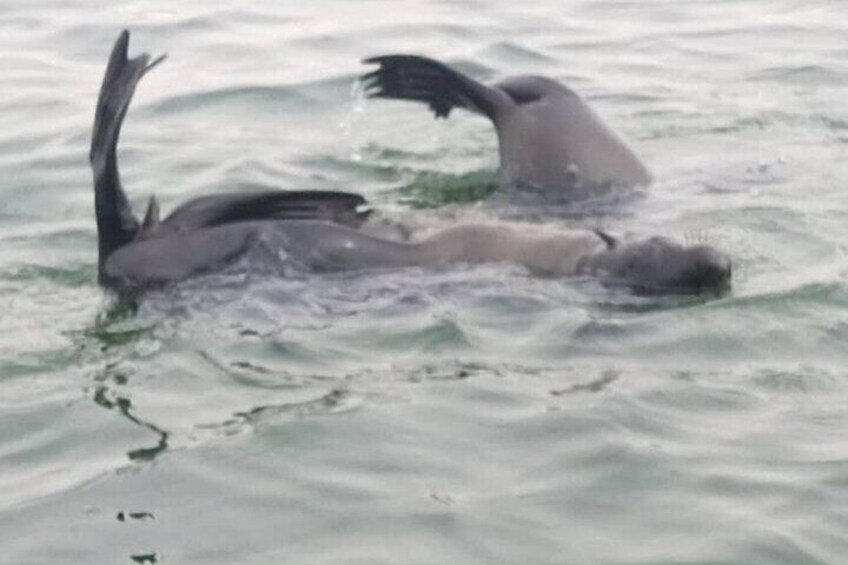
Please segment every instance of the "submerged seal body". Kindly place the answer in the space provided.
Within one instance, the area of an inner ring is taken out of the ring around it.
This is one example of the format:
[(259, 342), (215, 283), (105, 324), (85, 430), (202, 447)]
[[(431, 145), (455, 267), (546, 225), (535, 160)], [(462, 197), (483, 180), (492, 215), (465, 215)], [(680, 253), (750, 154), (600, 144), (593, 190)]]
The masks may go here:
[(652, 181), (650, 172), (620, 136), (602, 121), (599, 115), (576, 93), (557, 81), (542, 76), (517, 76), (488, 86), (436, 60), (414, 55), (388, 55), (366, 59), (365, 63), (379, 64), (378, 68), (363, 77), (366, 95), (372, 97), (416, 101), (428, 104), (437, 117), (447, 117), (453, 108), (463, 108), (490, 118), (499, 139), (500, 168), (503, 181), (510, 186), (552, 194), (571, 193), (580, 181), (593, 185), (621, 184), (626, 185), (648, 185)]
[(325, 272), (412, 267), (440, 268), (457, 263), (474, 264), (506, 262), (522, 265), (535, 274), (545, 276), (594, 276), (606, 284), (625, 286), (644, 293), (698, 293), (728, 288), (731, 272), (730, 260), (710, 246), (687, 247), (663, 238), (621, 243), (602, 233), (581, 229), (540, 230), (524, 224), (504, 223), (459, 225), (440, 230), (422, 240), (410, 242), (394, 241), (372, 236), (354, 228), (324, 220), (252, 220), (205, 228), (176, 235), (146, 239), (118, 249), (106, 261), (104, 271), (106, 279), (122, 289), (143, 290), (182, 280), (192, 275), (220, 267), (249, 250), (252, 245), (265, 245), (279, 251), (306, 271)]
[(584, 274), (599, 277), (602, 281), (662, 292), (698, 292), (727, 285), (730, 277), (730, 261), (718, 251), (705, 246), (687, 247), (659, 238), (623, 244), (604, 233), (591, 230), (547, 228), (515, 223), (459, 225), (440, 230), (419, 241), (396, 241), (367, 234), (361, 228), (371, 212), (362, 209), (365, 199), (355, 194), (331, 191), (273, 191), (208, 195), (187, 201), (161, 221), (156, 200), (152, 199), (142, 222), (134, 216), (120, 182), (117, 161), (117, 145), (121, 126), (138, 82), (162, 57), (152, 63), (146, 54), (131, 59), (127, 57), (129, 33), (122, 32), (112, 51), (97, 104), (90, 157), (93, 174), (99, 247), (99, 279), (102, 285), (119, 290), (141, 291), (221, 268), (261, 243), (285, 254), (307, 270), (318, 272), (416, 266), (438, 267), (454, 263), (512, 262), (524, 265), (533, 272), (553, 276)]

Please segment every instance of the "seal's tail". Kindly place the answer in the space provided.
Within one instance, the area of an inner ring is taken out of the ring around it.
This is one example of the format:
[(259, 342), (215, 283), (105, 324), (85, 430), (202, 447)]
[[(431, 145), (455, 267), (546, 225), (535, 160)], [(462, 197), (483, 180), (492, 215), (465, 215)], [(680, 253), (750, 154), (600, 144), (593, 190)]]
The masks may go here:
[(149, 55), (143, 54), (131, 59), (127, 58), (129, 31), (123, 30), (114, 46), (105, 73), (96, 108), (90, 153), (90, 161), (94, 177), (95, 200), (99, 245), (99, 261), (101, 269), (105, 260), (114, 250), (132, 240), (139, 229), (139, 223), (133, 214), (121, 185), (117, 164), (116, 148), (122, 123), (137, 85), (144, 74), (164, 59), (164, 55), (151, 62)]
[(407, 100), (422, 102), (428, 104), (437, 117), (447, 117), (453, 108), (460, 107), (483, 115), (495, 120), (500, 110), (511, 103), (508, 96), (499, 90), (485, 85), (463, 74), (436, 60), (416, 55), (384, 55), (363, 60), (367, 64), (378, 64), (378, 68), (362, 77), (365, 88), (366, 95), (370, 97)]

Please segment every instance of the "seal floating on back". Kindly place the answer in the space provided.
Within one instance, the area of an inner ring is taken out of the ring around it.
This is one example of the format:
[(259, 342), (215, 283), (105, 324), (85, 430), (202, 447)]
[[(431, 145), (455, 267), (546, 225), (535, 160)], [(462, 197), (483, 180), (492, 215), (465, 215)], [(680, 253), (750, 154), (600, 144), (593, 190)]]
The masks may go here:
[(625, 185), (649, 185), (652, 179), (647, 168), (618, 134), (605, 124), (598, 114), (576, 93), (557, 81), (541, 76), (516, 76), (487, 86), (437, 60), (413, 55), (387, 55), (366, 59), (364, 63), (380, 65), (377, 69), (363, 76), (366, 95), (371, 97), (415, 101), (428, 104), (437, 117), (447, 118), (454, 108), (462, 108), (490, 118), (495, 127), (499, 142), (501, 181), (509, 186), (559, 196), (573, 194), (580, 183), (599, 186), (613, 183)]
[(256, 235), (255, 223), (285, 220), (323, 219), (358, 228), (370, 214), (362, 209), (366, 199), (356, 194), (332, 191), (272, 191), (214, 194), (193, 199), (179, 206), (165, 220), (160, 220), (158, 203), (152, 197), (142, 222), (133, 213), (121, 183), (117, 159), (117, 145), (122, 125), (137, 85), (143, 76), (163, 60), (164, 55), (151, 62), (147, 53), (128, 59), (129, 32), (125, 30), (120, 35), (111, 53), (97, 103), (89, 158), (93, 173), (99, 250), (98, 267), (100, 283), (106, 286), (142, 286), (146, 283), (175, 281), (222, 264), (239, 255)]
[(193, 275), (222, 268), (259, 243), (283, 253), (308, 271), (327, 271), (416, 266), (437, 267), (459, 262), (474, 263), (507, 261), (521, 264), (536, 273), (552, 276), (585, 274), (599, 277), (602, 281), (652, 292), (698, 292), (726, 287), (730, 279), (730, 262), (723, 254), (708, 246), (687, 247), (662, 238), (623, 243), (603, 233), (584, 229), (563, 229), (512, 223), (461, 225), (439, 230), (420, 242), (399, 242), (369, 235), (360, 230), (370, 213), (362, 208), (366, 200), (357, 194), (329, 191), (275, 191), (217, 194), (196, 198), (181, 205), (163, 220), (159, 218), (159, 205), (152, 198), (142, 222), (134, 216), (121, 184), (117, 162), (117, 145), (122, 123), (139, 80), (163, 58), (152, 61), (146, 53), (131, 59), (127, 56), (129, 34), (124, 30), (113, 47), (97, 103), (90, 156), (93, 174), (99, 247), (99, 279), (102, 285), (122, 291), (138, 291), (180, 281)]

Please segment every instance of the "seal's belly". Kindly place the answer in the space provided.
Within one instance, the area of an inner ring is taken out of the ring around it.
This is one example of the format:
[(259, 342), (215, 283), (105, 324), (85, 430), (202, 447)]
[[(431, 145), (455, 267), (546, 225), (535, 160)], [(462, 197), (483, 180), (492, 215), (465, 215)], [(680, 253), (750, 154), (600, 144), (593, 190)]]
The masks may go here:
[(567, 136), (563, 135), (563, 122), (557, 117), (552, 118), (549, 102), (544, 101), (519, 107), (499, 124), (499, 141), (502, 177), (506, 184), (543, 191), (569, 190), (575, 179), (573, 161), (573, 150)]
[(630, 185), (648, 185), (651, 180), (650, 173), (622, 139), (604, 124), (594, 111), (576, 97), (564, 96), (521, 105), (504, 117), (498, 125), (502, 175), (507, 183), (548, 191), (571, 190), (579, 180), (600, 184), (612, 182)]
[(303, 265), (306, 269), (319, 272), (412, 266), (418, 264), (420, 259), (415, 245), (392, 241), (371, 236), (350, 228), (328, 222), (314, 221), (297, 221), (293, 222), (280, 222), (266, 228), (281, 236), (278, 244), (290, 258)]

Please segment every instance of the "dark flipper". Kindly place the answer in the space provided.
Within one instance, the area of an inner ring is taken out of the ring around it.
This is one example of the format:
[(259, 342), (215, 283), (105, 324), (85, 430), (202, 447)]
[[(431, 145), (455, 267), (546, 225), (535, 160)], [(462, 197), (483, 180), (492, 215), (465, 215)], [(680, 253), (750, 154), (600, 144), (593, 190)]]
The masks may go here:
[(163, 221), (159, 228), (160, 232), (165, 233), (172, 231), (196, 229), (238, 222), (260, 220), (327, 220), (354, 228), (359, 227), (370, 214), (366, 201), (362, 196), (350, 193), (333, 191), (268, 191), (252, 193), (226, 193), (199, 197), (180, 206)]
[(148, 54), (143, 54), (132, 59), (127, 58), (129, 32), (125, 30), (121, 33), (111, 53), (97, 103), (90, 155), (90, 161), (94, 177), (95, 201), (99, 246), (99, 271), (102, 279), (104, 263), (107, 257), (118, 248), (133, 240), (139, 230), (139, 222), (133, 214), (121, 185), (117, 164), (116, 148), (122, 123), (137, 85), (142, 76), (165, 57), (160, 57), (151, 63)]
[(427, 103), (437, 117), (447, 117), (452, 109), (456, 107), (463, 108), (486, 116), (494, 121), (499, 113), (513, 104), (510, 98), (502, 91), (485, 85), (457, 71), (438, 61), (424, 57), (411, 55), (388, 55), (366, 59), (363, 63), (380, 65), (378, 69), (363, 76), (367, 96), (372, 97), (417, 101)]

